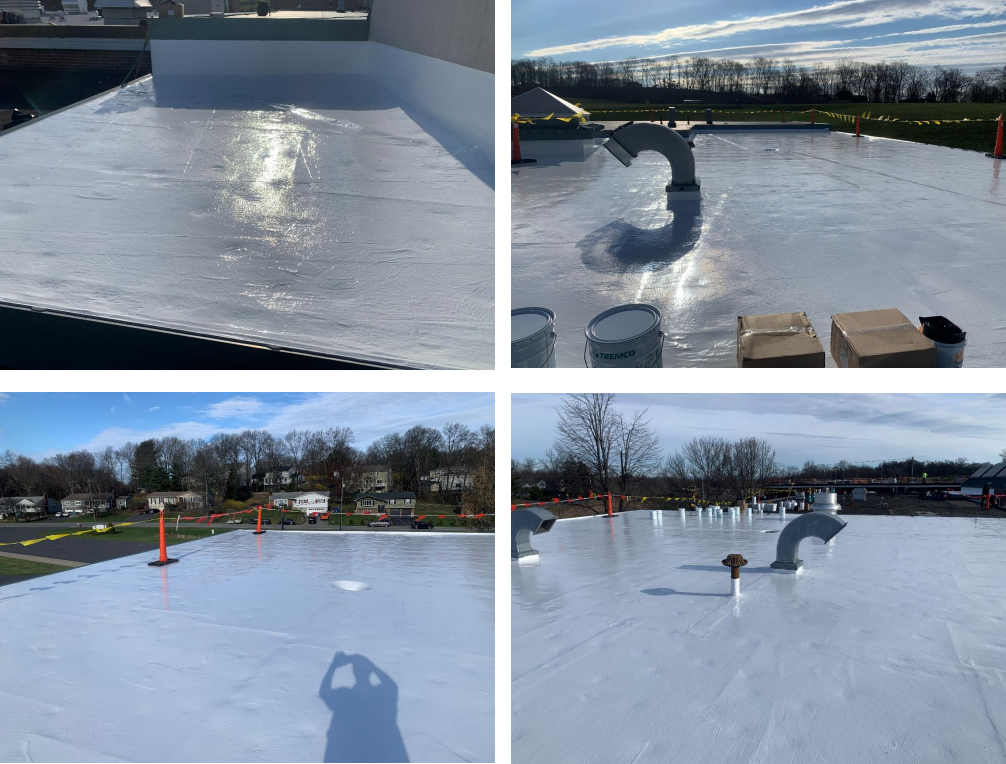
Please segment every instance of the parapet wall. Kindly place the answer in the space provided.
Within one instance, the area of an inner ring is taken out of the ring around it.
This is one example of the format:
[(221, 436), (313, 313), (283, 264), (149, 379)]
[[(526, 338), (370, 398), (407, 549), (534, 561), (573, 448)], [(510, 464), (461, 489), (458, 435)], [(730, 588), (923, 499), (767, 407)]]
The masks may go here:
[(404, 50), (494, 74), (494, 0), (374, 0), (370, 18), (370, 40)]

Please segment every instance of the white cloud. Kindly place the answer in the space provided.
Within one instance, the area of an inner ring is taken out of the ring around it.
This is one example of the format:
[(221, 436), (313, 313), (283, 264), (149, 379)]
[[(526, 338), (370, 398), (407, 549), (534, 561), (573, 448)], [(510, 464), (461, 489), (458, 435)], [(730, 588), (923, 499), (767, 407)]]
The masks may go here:
[[(727, 57), (747, 63), (756, 56), (767, 56), (790, 59), (799, 65), (831, 64), (841, 59), (852, 59), (874, 63), (882, 61), (905, 60), (920, 66), (932, 66), (938, 64), (973, 69), (985, 66), (1001, 66), (1006, 38), (1006, 30), (974, 35), (927, 40), (909, 40), (877, 45), (851, 45), (849, 41), (806, 41), (708, 49), (695, 49), (674, 54), (683, 57), (699, 55), (716, 57)], [(661, 60), (669, 56), (656, 56), (654, 60)]]
[(844, 0), (801, 10), (775, 14), (668, 28), (655, 33), (610, 37), (528, 51), (527, 56), (557, 56), (616, 47), (638, 47), (657, 46), (664, 47), (681, 42), (716, 39), (746, 33), (815, 26), (863, 27), (935, 16), (952, 19), (963, 19), (1006, 14), (1006, 0)]
[(123, 395), (125, 403), (132, 403), (133, 400), (132, 397), (125, 393)]
[(5, 393), (0, 392), (0, 405), (2, 405), (11, 399), (11, 394)]
[(265, 410), (266, 406), (260, 399), (253, 397), (237, 396), (232, 398), (210, 405), (204, 414), (212, 419), (229, 419), (249, 416), (260, 413)]
[(109, 446), (118, 447), (127, 441), (140, 442), (147, 439), (173, 436), (182, 439), (205, 439), (217, 433), (227, 430), (205, 422), (190, 422), (171, 423), (160, 428), (145, 430), (117, 427), (106, 428), (97, 434), (86, 443), (82, 444), (79, 448), (95, 451), (99, 451)]
[(154, 406), (150, 408), (149, 407), (148, 411), (153, 412), (160, 410), (160, 406)]

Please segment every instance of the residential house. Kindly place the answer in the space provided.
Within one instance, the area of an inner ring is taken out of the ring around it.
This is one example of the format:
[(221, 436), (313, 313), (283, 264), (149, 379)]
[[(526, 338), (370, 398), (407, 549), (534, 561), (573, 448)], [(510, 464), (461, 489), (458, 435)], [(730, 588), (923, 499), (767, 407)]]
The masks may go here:
[(0, 518), (33, 516), (43, 514), (51, 515), (61, 511), (62, 505), (59, 500), (42, 496), (15, 496), (13, 497), (6, 497), (0, 500)]
[(306, 492), (277, 492), (270, 495), (270, 502), (274, 508), (289, 508), (303, 512), (307, 515), (329, 512), (329, 491), (308, 491)]
[(387, 493), (367, 492), (356, 496), (356, 511), (384, 513), (397, 517), (408, 517), (414, 515), (416, 504), (416, 494), (411, 492)]
[(447, 491), (451, 492), (468, 490), (474, 487), (474, 474), (466, 467), (438, 468), (431, 471), (428, 480), (431, 492)]
[(152, 492), (147, 495), (147, 502), (148, 508), (157, 511), (167, 511), (172, 509), (187, 510), (204, 510), (204, 500), (200, 494), (190, 491), (167, 491), (165, 492)]
[(65, 513), (79, 514), (106, 513), (112, 511), (115, 505), (115, 496), (112, 492), (107, 494), (97, 493), (74, 493), (62, 498), (62, 508)]
[(273, 470), (257, 473), (253, 476), (255, 481), (260, 481), (265, 490), (276, 488), (289, 486), (295, 484), (300, 476), (296, 469), (292, 466), (282, 466)]
[(388, 490), (392, 482), (392, 475), (390, 467), (386, 465), (365, 465), (361, 470), (359, 482), (357, 487), (363, 491), (384, 492)]

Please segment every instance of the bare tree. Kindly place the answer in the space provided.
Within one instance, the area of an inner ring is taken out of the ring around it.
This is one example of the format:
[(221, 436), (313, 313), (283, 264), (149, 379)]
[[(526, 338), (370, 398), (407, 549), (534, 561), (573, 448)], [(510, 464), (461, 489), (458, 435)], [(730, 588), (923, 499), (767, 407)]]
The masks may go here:
[(701, 499), (723, 496), (731, 482), (732, 443), (723, 438), (711, 436), (703, 436), (686, 443), (680, 451), (668, 457), (664, 465), (664, 475), (674, 488), (687, 492), (697, 492)]
[(619, 421), (619, 416), (613, 405), (615, 396), (611, 394), (573, 394), (566, 397), (557, 410), (559, 416), (555, 449), (560, 459), (570, 458), (585, 463), (591, 471), (591, 475), (601, 493), (608, 493), (610, 489), (611, 458)]
[(617, 475), (619, 494), (624, 495), (631, 492), (631, 485), (640, 478), (653, 474), (660, 466), (662, 449), (656, 436), (649, 428), (649, 421), (645, 418), (647, 409), (627, 417), (619, 415), (615, 431), (616, 448), (618, 460)]

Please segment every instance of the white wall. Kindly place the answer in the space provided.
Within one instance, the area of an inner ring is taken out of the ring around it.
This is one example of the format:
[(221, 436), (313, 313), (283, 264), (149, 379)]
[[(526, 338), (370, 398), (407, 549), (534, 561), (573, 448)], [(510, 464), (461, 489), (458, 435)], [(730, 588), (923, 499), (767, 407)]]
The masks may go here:
[(331, 42), (291, 41), (151, 40), (153, 77), (206, 75), (241, 76), (324, 74), (364, 74), (395, 94), (409, 105), (431, 117), (464, 141), (473, 144), (493, 161), (494, 74), (376, 42), (338, 41)]
[(461, 138), (477, 146), (490, 160), (494, 161), (494, 75), (489, 73), (371, 41), (369, 74), (376, 81), (419, 110), (434, 118)]
[(150, 40), (153, 76), (201, 75), (246, 76), (316, 74), (367, 74), (369, 59), (369, 41), (338, 41), (194, 40)]

